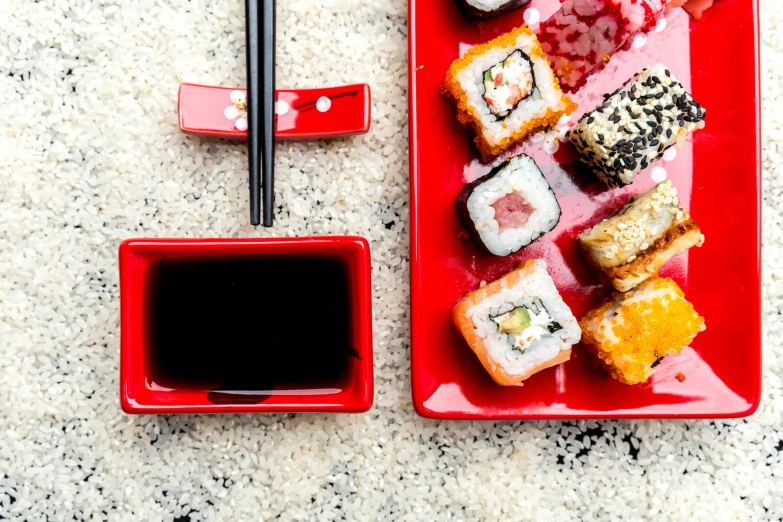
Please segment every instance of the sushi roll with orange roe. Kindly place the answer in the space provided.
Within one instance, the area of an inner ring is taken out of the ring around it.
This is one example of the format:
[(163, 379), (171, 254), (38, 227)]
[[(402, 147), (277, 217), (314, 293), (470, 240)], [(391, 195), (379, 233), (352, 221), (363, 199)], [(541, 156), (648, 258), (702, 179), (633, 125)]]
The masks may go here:
[(457, 117), (461, 124), (470, 126), (476, 134), (476, 143), (484, 161), (491, 160), (537, 131), (555, 125), (562, 116), (573, 112), (578, 106), (563, 94), (537, 39), (529, 28), (522, 26), (487, 43), (475, 46), (451, 65), (447, 73), (445, 85), (446, 92), (456, 102), (458, 109)]
[(679, 353), (683, 348), (691, 343), (697, 334), (705, 330), (704, 318), (697, 313), (691, 303), (687, 301), (678, 285), (672, 279), (655, 277), (647, 280), (631, 291), (618, 294), (610, 298), (597, 308), (589, 312), (581, 319), (582, 339), (588, 349), (597, 355), (608, 372), (615, 378), (626, 384), (636, 384), (646, 382), (653, 373), (655, 367), (665, 357)]

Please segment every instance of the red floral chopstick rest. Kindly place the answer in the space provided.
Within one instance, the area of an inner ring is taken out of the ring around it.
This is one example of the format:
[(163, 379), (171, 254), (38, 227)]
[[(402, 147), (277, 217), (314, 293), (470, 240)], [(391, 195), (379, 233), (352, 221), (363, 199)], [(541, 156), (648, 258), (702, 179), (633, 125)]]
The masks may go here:
[[(366, 133), (370, 127), (371, 105), (370, 87), (366, 84), (353, 85), (329, 88), (289, 90), (277, 90), (276, 95), (276, 123), (275, 138), (281, 140), (311, 140), (342, 137)], [(178, 109), (180, 130), (185, 133), (239, 140), (247, 140), (247, 121), (246, 117), (247, 101), (245, 89), (237, 89), (189, 84), (180, 84)]]

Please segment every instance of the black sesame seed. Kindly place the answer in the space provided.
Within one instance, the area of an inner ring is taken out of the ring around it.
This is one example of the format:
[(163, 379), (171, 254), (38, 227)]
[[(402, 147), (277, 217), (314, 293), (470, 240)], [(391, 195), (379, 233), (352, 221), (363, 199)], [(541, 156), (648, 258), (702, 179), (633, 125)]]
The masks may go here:
[(672, 130), (671, 129), (667, 129), (666, 134), (667, 134), (667, 138), (671, 138), (672, 134)]
[(671, 77), (671, 75), (668, 69), (665, 69), (665, 74), (667, 77)]
[(661, 99), (664, 95), (666, 93), (660, 92), (653, 97), (656, 99)]
[(656, 128), (656, 134), (661, 134), (663, 131), (663, 127), (660, 125), (659, 124)]
[(590, 116), (587, 122), (588, 124), (592, 124), (594, 121), (595, 120), (594, 117)]
[(654, 139), (650, 142), (650, 146), (655, 146), (659, 144), (660, 143), (658, 139)]

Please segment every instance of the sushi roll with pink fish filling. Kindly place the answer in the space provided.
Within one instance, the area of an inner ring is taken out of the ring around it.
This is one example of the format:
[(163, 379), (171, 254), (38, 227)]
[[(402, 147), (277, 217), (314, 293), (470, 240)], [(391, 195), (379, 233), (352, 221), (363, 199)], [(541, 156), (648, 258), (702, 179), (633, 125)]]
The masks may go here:
[(465, 186), (457, 199), (457, 210), (462, 223), (479, 249), (488, 254), (498, 256), (507, 256), (523, 248), (553, 229), (560, 220), (561, 209), (551, 188), (533, 159), (523, 154), (512, 158), (484, 176)]

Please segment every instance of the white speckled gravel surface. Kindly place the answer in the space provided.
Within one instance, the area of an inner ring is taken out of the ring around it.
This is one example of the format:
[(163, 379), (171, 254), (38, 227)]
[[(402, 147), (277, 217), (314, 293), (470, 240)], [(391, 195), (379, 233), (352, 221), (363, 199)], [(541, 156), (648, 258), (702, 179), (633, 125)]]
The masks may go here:
[(372, 240), (377, 379), (376, 405), (369, 414), (356, 416), (295, 415), (135, 417), (121, 413), (118, 402), (118, 305), (116, 251), (121, 240), (134, 236), (249, 236), (269, 233), (247, 225), (246, 154), (241, 144), (185, 137), (178, 132), (175, 99), (179, 81), (240, 86), (243, 82), (243, 2), (234, 0), (2, 0), (0, 10), (0, 520), (126, 520), (272, 520), (779, 520), (783, 515), (783, 349), (783, 175), (783, 66), (783, 18), (783, 5), (777, 0), (762, 0), (764, 121), (764, 393), (760, 411), (747, 420), (712, 422), (451, 423), (418, 419), (410, 405), (408, 311), (406, 64), (406, 4), (401, 0), (278, 0), (278, 85), (300, 87), (368, 81), (374, 90), (374, 127), (368, 136), (319, 144), (278, 144), (276, 234), (352, 233)]

